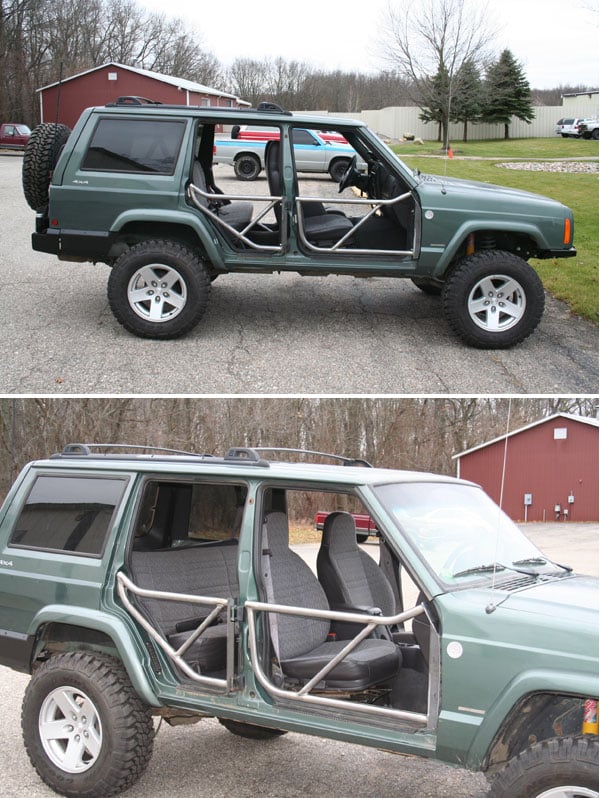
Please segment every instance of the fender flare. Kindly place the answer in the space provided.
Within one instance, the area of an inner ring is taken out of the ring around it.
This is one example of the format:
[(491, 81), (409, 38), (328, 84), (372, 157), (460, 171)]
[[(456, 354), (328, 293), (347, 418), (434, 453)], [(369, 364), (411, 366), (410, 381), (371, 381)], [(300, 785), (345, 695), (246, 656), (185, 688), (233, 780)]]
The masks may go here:
[(461, 225), (454, 233), (436, 264), (432, 276), (435, 279), (443, 280), (448, 267), (455, 258), (464, 240), (471, 234), (482, 230), (525, 235), (533, 240), (540, 249), (551, 249), (549, 244), (536, 225), (519, 223), (499, 222), (495, 221), (488, 224), (481, 220), (472, 220)]
[(136, 692), (144, 702), (151, 706), (160, 706), (154, 690), (141, 664), (142, 659), (147, 658), (148, 654), (133, 637), (130, 629), (121, 619), (104, 613), (75, 606), (65, 605), (46, 605), (33, 617), (27, 633), (34, 638), (38, 638), (40, 629), (51, 624), (62, 624), (100, 632), (107, 636), (112, 642)]

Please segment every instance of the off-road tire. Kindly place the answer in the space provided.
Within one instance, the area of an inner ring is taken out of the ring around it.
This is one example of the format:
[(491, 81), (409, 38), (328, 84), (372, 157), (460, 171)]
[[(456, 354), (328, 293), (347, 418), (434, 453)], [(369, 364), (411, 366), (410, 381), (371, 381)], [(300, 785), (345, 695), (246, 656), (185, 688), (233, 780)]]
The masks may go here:
[(219, 722), (231, 733), (244, 738), (258, 740), (269, 740), (284, 735), (288, 731), (269, 728), (224, 718), (219, 718)]
[[(81, 798), (106, 798), (121, 792), (138, 780), (146, 768), (152, 753), (154, 733), (151, 711), (136, 694), (121, 663), (107, 654), (80, 651), (55, 655), (35, 670), (24, 695), (21, 720), (25, 747), (31, 763), (43, 781), (59, 794)], [(68, 768), (74, 760), (67, 753), (69, 745), (80, 745), (73, 740), (73, 725), (90, 728), (88, 739), (92, 736), (90, 722), (94, 718), (100, 742), (92, 762), (86, 762), (83, 754), (79, 758), (80, 772), (73, 772)], [(51, 754), (46, 750), (41, 730), (49, 725), (48, 706), (58, 696), (54, 704), (59, 720), (65, 717), (69, 742), (51, 734), (45, 745), (51, 747)], [(62, 712), (62, 707), (70, 704), (81, 692), (81, 699), (73, 705), (76, 711), (70, 719)], [(80, 709), (78, 720), (74, 719)]]
[(114, 316), (129, 332), (144, 338), (171, 339), (183, 336), (196, 326), (205, 312), (210, 294), (210, 275), (201, 257), (186, 246), (170, 240), (149, 240), (138, 244), (128, 249), (117, 259), (110, 273), (107, 289), (109, 303)]
[(70, 134), (70, 128), (63, 124), (45, 123), (36, 127), (32, 132), (24, 151), (22, 171), (22, 185), (26, 201), (33, 210), (38, 210), (48, 205), (50, 181), (60, 153)]
[[(575, 798), (590, 798), (598, 795), (598, 738), (589, 736), (550, 739), (531, 746), (509, 761), (505, 768), (493, 777), (489, 798), (536, 798), (549, 791), (556, 790), (556, 796), (571, 795)], [(560, 791), (561, 786), (575, 788), (573, 791)]]
[(234, 171), (237, 178), (243, 181), (252, 181), (257, 179), (261, 169), (261, 164), (259, 159), (256, 155), (248, 154), (237, 158), (234, 163)]
[(444, 313), (450, 326), (467, 344), (477, 348), (496, 349), (509, 348), (523, 341), (537, 328), (543, 314), (545, 301), (544, 289), (539, 277), (533, 268), (516, 254), (499, 250), (487, 250), (477, 252), (463, 259), (449, 276), (442, 291)]

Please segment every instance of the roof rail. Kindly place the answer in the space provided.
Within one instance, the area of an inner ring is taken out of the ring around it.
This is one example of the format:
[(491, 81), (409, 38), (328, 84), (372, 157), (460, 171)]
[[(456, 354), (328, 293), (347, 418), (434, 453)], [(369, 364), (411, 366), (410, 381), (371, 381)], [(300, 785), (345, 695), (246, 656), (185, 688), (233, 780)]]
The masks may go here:
[(263, 451), (281, 453), (289, 453), (302, 454), (330, 458), (341, 462), (346, 466), (356, 466), (372, 468), (372, 464), (366, 460), (361, 458), (349, 458), (341, 455), (297, 448), (275, 447), (253, 447), (253, 452), (259, 452)]
[[(127, 450), (135, 450), (154, 453), (161, 453), (198, 458), (208, 458), (215, 459), (214, 455), (197, 453), (174, 449), (166, 447), (158, 447), (135, 444), (116, 444), (112, 443), (108, 444), (88, 443), (69, 443), (63, 448), (62, 452), (52, 455), (52, 458), (69, 457), (89, 457), (98, 456), (109, 457), (112, 455), (106, 451), (110, 449)], [(96, 450), (103, 450), (101, 453)]]

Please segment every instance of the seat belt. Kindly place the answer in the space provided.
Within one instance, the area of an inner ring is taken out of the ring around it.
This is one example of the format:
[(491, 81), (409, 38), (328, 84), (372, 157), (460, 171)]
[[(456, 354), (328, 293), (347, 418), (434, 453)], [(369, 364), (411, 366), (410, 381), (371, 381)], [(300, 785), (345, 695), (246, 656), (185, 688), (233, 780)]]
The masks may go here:
[[(275, 604), (271, 567), (271, 553), (268, 540), (267, 525), (263, 523), (262, 540), (263, 547), (262, 550), (262, 576), (266, 591), (267, 599), (267, 603), (271, 604)], [(275, 613), (269, 612), (268, 615), (271, 640), (277, 662), (280, 660), (279, 651), (278, 623)]]

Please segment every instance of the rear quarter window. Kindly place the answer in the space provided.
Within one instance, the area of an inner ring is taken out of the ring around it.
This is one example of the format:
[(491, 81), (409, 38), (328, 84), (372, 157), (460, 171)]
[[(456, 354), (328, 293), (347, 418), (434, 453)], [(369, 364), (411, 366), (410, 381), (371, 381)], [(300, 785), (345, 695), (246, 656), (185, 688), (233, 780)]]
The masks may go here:
[(171, 175), (174, 171), (185, 129), (185, 121), (140, 119), (100, 119), (95, 129), (81, 165), (82, 170), (118, 172), (138, 172)]
[(16, 522), (9, 541), (9, 546), (52, 551), (57, 551), (90, 556), (101, 556), (114, 514), (123, 494), (127, 480), (123, 478), (116, 478), (69, 476), (52, 476), (40, 475), (35, 481)]

